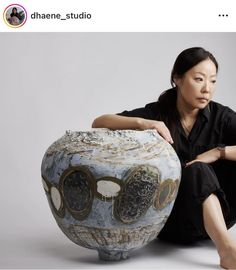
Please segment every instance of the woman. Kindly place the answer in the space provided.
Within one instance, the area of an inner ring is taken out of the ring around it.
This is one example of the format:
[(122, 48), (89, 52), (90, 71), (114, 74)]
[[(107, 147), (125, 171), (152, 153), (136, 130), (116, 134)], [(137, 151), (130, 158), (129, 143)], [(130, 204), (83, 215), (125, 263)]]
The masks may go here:
[(229, 269), (236, 268), (236, 242), (231, 239), (228, 229), (236, 223), (236, 115), (234, 111), (229, 108), (211, 100), (214, 92), (218, 68), (218, 64), (215, 58), (211, 53), (200, 47), (185, 49), (176, 59), (171, 75), (172, 88), (161, 94), (157, 102), (148, 103), (145, 107), (119, 113), (115, 115), (107, 114), (99, 117), (94, 120), (92, 127), (96, 128), (100, 127), (114, 129), (156, 129), (161, 136), (173, 145), (181, 162), (182, 168), (182, 178), (178, 194), (172, 211), (164, 227), (158, 237), (163, 240), (181, 243), (189, 243), (210, 237), (215, 244), (220, 257), (220, 265), (224, 268)]
[(16, 18), (20, 19), (19, 16), (19, 14), (16, 7), (13, 7), (12, 10), (12, 14), (11, 12), (10, 17), (18, 17)]
[(20, 18), (21, 20), (20, 15), (18, 12), (16, 7), (13, 7), (12, 9), (12, 13), (10, 14), (9, 23), (13, 25), (19, 25), (20, 23)]

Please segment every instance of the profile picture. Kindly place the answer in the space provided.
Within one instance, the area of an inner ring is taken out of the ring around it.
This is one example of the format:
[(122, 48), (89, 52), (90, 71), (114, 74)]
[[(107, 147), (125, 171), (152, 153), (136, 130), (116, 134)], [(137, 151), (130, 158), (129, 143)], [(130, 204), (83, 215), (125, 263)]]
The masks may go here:
[(3, 17), (6, 24), (10, 27), (16, 28), (20, 27), (24, 25), (27, 19), (27, 13), (25, 9), (22, 5), (17, 4), (14, 4), (10, 5), (4, 10)]

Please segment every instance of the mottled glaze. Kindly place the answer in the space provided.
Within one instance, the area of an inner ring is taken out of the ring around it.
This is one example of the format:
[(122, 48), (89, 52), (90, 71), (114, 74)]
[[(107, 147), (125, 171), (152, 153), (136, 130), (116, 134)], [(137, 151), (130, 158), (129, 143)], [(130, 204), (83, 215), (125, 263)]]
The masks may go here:
[(156, 238), (166, 221), (172, 209), (177, 194), (181, 176), (181, 169), (179, 160), (173, 148), (154, 130), (139, 131), (131, 130), (123, 130), (93, 129), (89, 131), (69, 131), (50, 146), (44, 155), (41, 168), (43, 185), (52, 212), (60, 228), (73, 242), (84, 247), (98, 250), (100, 258), (106, 260), (118, 260), (127, 258), (131, 250), (140, 248)]

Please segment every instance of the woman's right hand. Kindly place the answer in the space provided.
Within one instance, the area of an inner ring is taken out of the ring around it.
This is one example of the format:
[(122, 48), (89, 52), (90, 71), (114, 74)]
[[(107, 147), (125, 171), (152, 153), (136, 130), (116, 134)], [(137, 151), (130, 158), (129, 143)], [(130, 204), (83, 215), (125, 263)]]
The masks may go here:
[(139, 125), (141, 130), (151, 129), (155, 129), (165, 140), (171, 144), (173, 144), (173, 140), (170, 133), (169, 129), (167, 127), (164, 122), (160, 121), (144, 119), (139, 118), (140, 122)]

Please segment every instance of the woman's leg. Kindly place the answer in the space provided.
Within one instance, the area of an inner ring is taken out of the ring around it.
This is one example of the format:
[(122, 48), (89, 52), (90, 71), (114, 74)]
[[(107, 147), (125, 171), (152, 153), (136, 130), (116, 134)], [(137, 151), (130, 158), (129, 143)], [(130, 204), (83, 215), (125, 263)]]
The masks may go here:
[[(200, 162), (196, 162), (189, 166), (190, 167), (183, 168), (180, 188), (172, 211), (164, 227), (158, 237), (162, 240), (188, 244), (189, 243), (203, 239), (209, 236), (215, 244), (220, 256), (220, 263), (222, 267), (229, 269), (236, 269), (236, 244), (230, 237), (227, 227), (229, 228), (235, 223), (233, 217), (236, 213), (236, 211), (229, 211), (231, 210), (230, 206), (236, 205), (236, 196), (231, 196), (236, 189), (236, 185), (227, 189), (227, 199), (229, 199), (231, 204), (229, 206), (224, 192), (223, 191), (220, 184), (224, 184), (223, 174), (219, 185), (219, 180), (213, 169), (210, 165)], [(225, 182), (228, 182), (233, 178), (225, 177)]]
[(196, 162), (182, 170), (182, 174), (181, 181), (177, 197), (170, 215), (166, 223), (158, 236), (158, 238), (165, 241), (176, 242), (182, 244), (190, 244), (199, 240), (208, 238), (209, 236), (205, 229), (203, 218), (202, 203), (212, 194), (217, 194), (223, 207), (224, 216), (227, 211), (227, 207), (223, 192), (221, 191), (217, 177), (212, 167), (207, 164), (199, 162)]
[(223, 268), (228, 269), (236, 269), (236, 242), (232, 240), (226, 226), (221, 207), (219, 200), (217, 196), (213, 194), (207, 197), (203, 203), (203, 216), (204, 226), (206, 231), (212, 240), (215, 244), (220, 257), (220, 264)]

